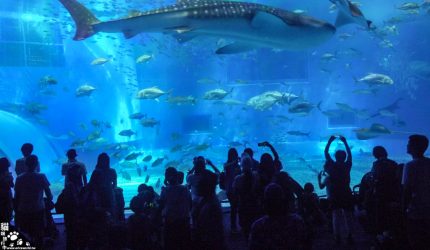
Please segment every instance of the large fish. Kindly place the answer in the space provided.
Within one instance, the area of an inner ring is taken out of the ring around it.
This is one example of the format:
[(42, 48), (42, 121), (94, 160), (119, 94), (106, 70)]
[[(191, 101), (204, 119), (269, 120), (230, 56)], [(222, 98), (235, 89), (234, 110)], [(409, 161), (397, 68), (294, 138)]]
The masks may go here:
[(365, 76), (360, 79), (356, 79), (356, 82), (360, 82), (365, 83), (372, 87), (377, 86), (390, 86), (394, 84), (394, 82), (392, 78), (390, 76), (382, 74), (376, 73), (369, 73), (369, 74)]
[[(178, 42), (186, 42), (198, 36), (210, 36), (220, 38), (232, 39), (236, 42), (217, 49), (216, 54), (227, 54), (244, 52), (258, 48), (270, 48), (292, 50), (302, 50), (318, 46), (332, 38), (336, 31), (336, 27), (330, 23), (308, 16), (277, 8), (255, 3), (207, 0), (181, 0), (174, 4), (163, 8), (140, 12), (128, 17), (103, 22), (99, 20), (85, 7), (75, 0), (59, 0), (70, 13), (76, 24), (77, 28), (74, 40), (83, 40), (99, 32), (116, 33), (123, 33), (126, 38), (131, 38), (142, 32), (152, 32), (170, 34), (177, 38)], [(348, 22), (353, 23), (356, 19), (349, 19)], [(345, 14), (341, 10), (339, 14)]]
[(354, 131), (356, 134), (357, 139), (362, 140), (366, 140), (375, 138), (381, 135), (384, 135), (391, 134), (391, 131), (383, 125), (375, 123), (371, 125), (370, 128), (363, 128), (355, 130)]
[(355, 23), (364, 27), (367, 29), (371, 29), (372, 27), (371, 26), (372, 22), (366, 19), (361, 11), (356, 4), (352, 3), (348, 0), (329, 0), (338, 7), (339, 11), (339, 13), (336, 20), (335, 26), (338, 27), (351, 23)]
[(380, 116), (385, 116), (385, 117), (389, 116), (393, 117), (397, 117), (397, 115), (396, 111), (400, 108), (399, 103), (399, 102), (403, 100), (403, 98), (399, 98), (391, 104), (382, 108), (378, 109), (376, 113), (370, 116), (370, 118), (372, 118)]

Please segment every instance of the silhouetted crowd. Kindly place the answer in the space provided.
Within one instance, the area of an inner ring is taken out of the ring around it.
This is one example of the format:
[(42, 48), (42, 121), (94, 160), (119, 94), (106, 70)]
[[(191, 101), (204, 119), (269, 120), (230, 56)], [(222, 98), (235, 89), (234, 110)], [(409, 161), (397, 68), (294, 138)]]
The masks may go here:
[[(321, 226), (329, 226), (333, 233), (333, 245), (347, 244), (351, 246), (355, 244), (353, 225), (358, 222), (375, 240), (372, 244), (375, 249), (430, 249), (430, 159), (424, 156), (429, 144), (427, 137), (420, 135), (411, 135), (406, 150), (413, 160), (403, 165), (389, 159), (386, 149), (380, 145), (373, 148), (375, 160), (370, 171), (363, 176), (361, 183), (352, 190), (350, 186), (350, 174), (353, 163), (351, 150), (345, 138), (332, 136), (326, 145), (324, 170), (318, 174), (319, 189), (326, 188), (327, 198), (320, 198), (314, 191), (314, 186), (308, 182), (303, 187), (286, 172), (274, 147), (268, 142), (258, 143), (262, 147), (268, 147), (273, 154), (264, 153), (258, 161), (253, 158), (253, 149), (247, 148), (240, 156), (236, 148), (229, 149), (227, 160), (221, 171), (208, 159), (198, 156), (193, 159), (193, 168), (185, 174), (172, 167), (165, 168), (164, 184), (159, 195), (152, 187), (142, 183), (129, 205), (133, 213), (127, 219), (124, 213), (125, 203), (122, 189), (117, 186), (117, 173), (110, 165), (110, 157), (105, 153), (99, 154), (96, 166), (88, 182), (85, 164), (76, 160), (76, 150), (71, 149), (67, 152), (68, 162), (63, 164), (61, 172), (65, 177), (65, 185), (55, 204), (47, 177), (42, 173), (38, 157), (32, 154), (33, 146), (27, 142), (22, 147), (23, 158), (17, 160), (15, 165), (16, 181), (9, 171), (10, 163), (7, 158), (0, 158), (0, 222), (10, 222), (14, 219), (15, 228), (37, 247), (42, 248), (47, 244), (43, 239), (47, 237), (56, 238), (59, 233), (52, 218), (51, 209), (64, 216), (67, 249), (153, 249), (180, 250), (197, 249), (218, 250), (227, 249), (225, 233), (243, 234), (247, 240), (249, 249), (312, 249), (314, 239), (319, 235)], [(224, 232), (223, 215), (220, 199), (216, 193), (217, 186), (224, 190), (230, 207), (230, 232)], [(346, 150), (336, 150), (333, 159), (329, 152), (331, 143), (338, 138), (344, 145)]]

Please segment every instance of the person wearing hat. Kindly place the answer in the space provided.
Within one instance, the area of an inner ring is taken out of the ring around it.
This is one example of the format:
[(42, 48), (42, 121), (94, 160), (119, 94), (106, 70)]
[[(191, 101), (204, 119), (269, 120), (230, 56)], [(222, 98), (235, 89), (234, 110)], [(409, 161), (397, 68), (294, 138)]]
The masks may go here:
[(75, 149), (69, 149), (67, 152), (68, 162), (62, 165), (62, 175), (65, 176), (65, 187), (67, 184), (71, 184), (79, 191), (81, 190), (83, 186), (87, 185), (87, 179), (86, 175), (87, 173), (86, 168), (84, 164), (76, 160), (77, 154)]

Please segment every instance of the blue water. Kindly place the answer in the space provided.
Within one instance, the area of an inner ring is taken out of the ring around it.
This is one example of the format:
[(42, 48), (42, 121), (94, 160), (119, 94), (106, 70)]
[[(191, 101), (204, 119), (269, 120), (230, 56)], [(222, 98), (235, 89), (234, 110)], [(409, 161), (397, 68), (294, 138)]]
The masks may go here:
[[(319, 46), (307, 50), (293, 52), (263, 48), (246, 53), (231, 55), (215, 55), (216, 48), (229, 43), (229, 38), (198, 38), (183, 44), (165, 34), (141, 34), (131, 39), (125, 39), (122, 34), (99, 33), (83, 41), (72, 41), (76, 27), (69, 14), (59, 2), (38, 0), (30, 1), (3, 0), (0, 9), (0, 153), (14, 161), (20, 157), (20, 145), (30, 140), (35, 146), (34, 153), (40, 156), (42, 172), (46, 172), (56, 195), (60, 192), (64, 181), (59, 172), (67, 150), (74, 142), (79, 154), (78, 159), (85, 163), (90, 173), (94, 167), (97, 154), (104, 152), (111, 154), (112, 164), (119, 174), (118, 183), (125, 189), (126, 200), (137, 191), (137, 186), (149, 176), (148, 184), (155, 185), (162, 176), (167, 162), (183, 171), (191, 168), (193, 157), (199, 155), (207, 156), (220, 168), (226, 159), (228, 147), (235, 143), (240, 153), (245, 145), (254, 148), (257, 158), (268, 150), (256, 147), (258, 142), (268, 140), (278, 149), (285, 169), (302, 184), (316, 181), (315, 170), (322, 169), (324, 144), (331, 134), (343, 134), (353, 147), (354, 164), (351, 183), (357, 184), (364, 173), (371, 168), (372, 159), (369, 153), (374, 145), (385, 145), (391, 157), (403, 163), (409, 159), (405, 151), (407, 136), (412, 133), (429, 134), (430, 104), (427, 99), (430, 92), (430, 8), (423, 5), (414, 14), (398, 9), (403, 1), (361, 1), (361, 9), (365, 16), (373, 22), (382, 35), (377, 36), (355, 24), (340, 27), (333, 38)], [(172, 3), (168, 1), (80, 1), (101, 20), (105, 21), (126, 16), (130, 10), (149, 10)], [(334, 23), (338, 10), (330, 12), (330, 2), (305, 0), (300, 2), (270, 1), (259, 2), (289, 10), (304, 10), (305, 14)], [(261, 112), (246, 104), (249, 99), (267, 91), (291, 92), (300, 98), (291, 104), (276, 104)], [(155, 86), (174, 96), (191, 96), (197, 99), (196, 103), (176, 105), (166, 102), (168, 94), (154, 100), (139, 100), (135, 98), (139, 90)], [(368, 140), (358, 140), (354, 130), (369, 127), (375, 123), (384, 125), (391, 132)], [(394, 85), (371, 88), (367, 84), (354, 82), (370, 73), (380, 73), (392, 78)], [(206, 91), (218, 88), (231, 92), (224, 100), (237, 100), (238, 105), (230, 105), (202, 99)], [(313, 105), (312, 111), (305, 116), (289, 113), (289, 107), (301, 101), (307, 101)], [(138, 120), (128, 118), (138, 111), (160, 122), (155, 127), (143, 127)], [(88, 96), (76, 97), (75, 91), (85, 83), (97, 89)], [(400, 98), (399, 107), (390, 113), (371, 117), (382, 108), (391, 104)], [(123, 159), (132, 152), (142, 154), (135, 160), (127, 162)], [(138, 64), (135, 59), (144, 54), (151, 56), (148, 62)], [(132, 129), (136, 134), (129, 138), (119, 135), (120, 131)], [(57, 84), (41, 84), (41, 79), (47, 76), (54, 78)], [(340, 111), (337, 103), (348, 104), (354, 111)], [(110, 59), (104, 65), (90, 65), (97, 58)], [(153, 161), (166, 157), (160, 166), (150, 167)], [(290, 135), (288, 131), (311, 133), (307, 136)], [(334, 111), (341, 115), (330, 117), (322, 112)], [(139, 176), (136, 168), (143, 168), (146, 164), (148, 169)], [(152, 154), (152, 161), (142, 162), (142, 158)], [(335, 143), (331, 151), (343, 146)], [(172, 153), (171, 149), (176, 146), (180, 151)]]

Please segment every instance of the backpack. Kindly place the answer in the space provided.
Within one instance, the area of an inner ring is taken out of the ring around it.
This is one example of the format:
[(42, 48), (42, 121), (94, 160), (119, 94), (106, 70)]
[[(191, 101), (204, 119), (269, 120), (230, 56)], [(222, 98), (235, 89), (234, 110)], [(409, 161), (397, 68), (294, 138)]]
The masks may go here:
[(399, 194), (398, 190), (397, 177), (397, 163), (391, 160), (387, 159), (382, 160), (378, 161), (374, 171), (373, 190), (374, 193), (378, 198), (386, 200), (394, 200)]
[(58, 214), (62, 214), (75, 210), (78, 206), (78, 200), (77, 196), (78, 196), (77, 192), (74, 190), (73, 186), (66, 186), (59, 195), (55, 204), (55, 209)]
[(91, 211), (97, 208), (100, 204), (98, 196), (95, 190), (91, 187), (87, 185), (81, 191), (79, 195), (79, 201), (78, 205), (80, 208), (81, 212), (85, 213), (86, 212)]
[(81, 167), (78, 163), (74, 162), (69, 166), (69, 167), (66, 174), (67, 174), (67, 176), (66, 178), (68, 182), (71, 182), (77, 185), (82, 182), (82, 178)]

